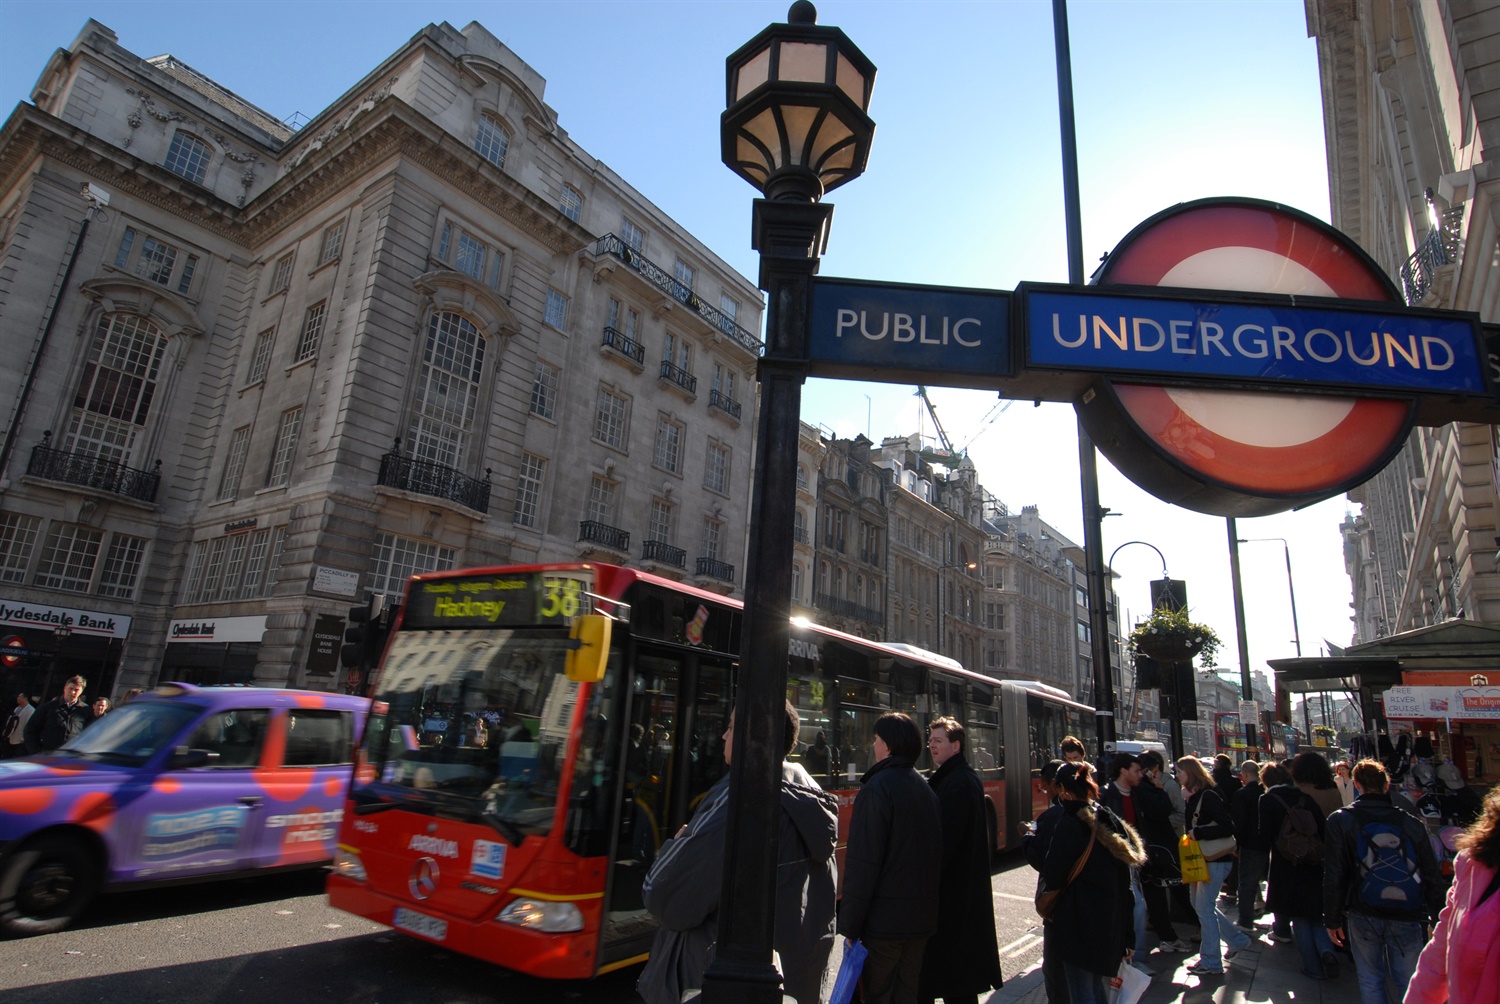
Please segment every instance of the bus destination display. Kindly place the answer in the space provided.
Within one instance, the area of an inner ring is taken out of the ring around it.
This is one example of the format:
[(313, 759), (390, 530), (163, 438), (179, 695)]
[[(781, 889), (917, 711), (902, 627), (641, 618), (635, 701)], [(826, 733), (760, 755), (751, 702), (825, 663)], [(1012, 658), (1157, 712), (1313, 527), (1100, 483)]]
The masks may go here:
[(458, 629), (553, 625), (566, 626), (575, 615), (588, 612), (587, 597), (589, 582), (585, 577), (554, 573), (523, 572), (443, 578), (413, 583), (402, 622), (405, 629)]

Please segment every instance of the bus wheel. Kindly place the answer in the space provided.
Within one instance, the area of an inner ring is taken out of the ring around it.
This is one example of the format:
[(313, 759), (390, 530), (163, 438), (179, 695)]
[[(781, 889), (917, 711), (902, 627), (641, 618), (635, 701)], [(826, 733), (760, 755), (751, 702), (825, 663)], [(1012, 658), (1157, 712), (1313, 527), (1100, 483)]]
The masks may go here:
[(70, 837), (49, 837), (23, 847), (9, 857), (0, 873), (0, 931), (15, 936), (48, 934), (61, 930), (82, 914), (98, 889), (98, 869), (82, 843)]

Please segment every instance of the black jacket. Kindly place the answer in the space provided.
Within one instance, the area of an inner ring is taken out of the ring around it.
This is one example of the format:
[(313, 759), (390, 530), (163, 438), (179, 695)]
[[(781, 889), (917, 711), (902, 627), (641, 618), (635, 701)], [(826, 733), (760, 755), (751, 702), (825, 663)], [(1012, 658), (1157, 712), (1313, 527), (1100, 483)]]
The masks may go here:
[[(1143, 880), (1175, 881), (1180, 879), (1178, 841), (1170, 821), (1172, 806), (1168, 794), (1145, 777), (1132, 789), (1131, 798), (1135, 816), (1134, 828), (1145, 846), (1148, 859), (1142, 873)], [(1124, 822), (1127, 818), (1124, 808), (1124, 794), (1112, 782), (1101, 791), (1100, 802)]]
[(1243, 785), (1230, 796), (1230, 811), (1238, 847), (1264, 851), (1269, 849), (1269, 844), (1275, 833), (1263, 834), (1259, 825), (1259, 802), (1264, 790), (1258, 781)]
[(914, 770), (912, 759), (889, 756), (865, 772), (852, 811), (847, 840), (841, 901), (837, 925), (838, 932), (851, 940), (931, 937), (937, 927), (942, 840), (939, 799), (923, 777)]
[[(1035, 849), (1043, 859), (1042, 882), (1047, 890), (1061, 890), (1053, 918), (1046, 924), (1064, 935), (1060, 940), (1065, 962), (1096, 974), (1114, 976), (1127, 949), (1134, 946), (1133, 895), (1130, 886), (1130, 867), (1142, 865), (1147, 858), (1139, 836), (1106, 807), (1066, 799), (1045, 839), (1039, 823)], [(1067, 882), (1081, 855), (1089, 855), (1075, 880)], [(1095, 833), (1095, 845), (1089, 849), (1089, 832)]]
[(57, 749), (78, 735), (92, 720), (93, 715), (90, 706), (81, 699), (75, 704), (68, 706), (60, 696), (45, 702), (38, 707), (27, 724), (25, 733), (27, 752), (33, 754)]
[(1276, 836), (1280, 833), (1288, 808), (1299, 805), (1307, 809), (1316, 821), (1318, 837), (1324, 840), (1326, 857), (1327, 840), (1325, 819), (1316, 801), (1293, 785), (1277, 785), (1265, 791), (1258, 802), (1257, 826), (1270, 850), (1266, 902), (1272, 912), (1292, 918), (1305, 919), (1320, 925), (1323, 914), (1323, 894), (1324, 864), (1320, 861), (1295, 864), (1283, 856), (1275, 847)]
[(939, 802), (943, 846), (938, 891), (939, 911), (936, 934), (928, 941), (921, 976), (921, 998), (971, 996), (1002, 985), (995, 925), (994, 904), (990, 873), (991, 845), (982, 782), (961, 753), (955, 754), (930, 775), (929, 783)]
[(1207, 788), (1197, 792), (1188, 800), (1186, 808), (1186, 824), (1191, 835), (1198, 841), (1235, 837), (1235, 827), (1226, 802), (1216, 789)]
[[(1424, 823), (1395, 806), (1387, 793), (1367, 793), (1358, 796), (1351, 805), (1338, 809), (1327, 820), (1323, 893), (1325, 923), (1328, 928), (1345, 927), (1347, 912), (1354, 912), (1390, 920), (1424, 922), (1436, 918), (1443, 905), (1447, 891)], [(1358, 841), (1361, 828), (1369, 821), (1382, 821), (1397, 825), (1416, 850), (1423, 905), (1410, 911), (1378, 911), (1365, 905), (1358, 895), (1361, 872), (1358, 860)]]

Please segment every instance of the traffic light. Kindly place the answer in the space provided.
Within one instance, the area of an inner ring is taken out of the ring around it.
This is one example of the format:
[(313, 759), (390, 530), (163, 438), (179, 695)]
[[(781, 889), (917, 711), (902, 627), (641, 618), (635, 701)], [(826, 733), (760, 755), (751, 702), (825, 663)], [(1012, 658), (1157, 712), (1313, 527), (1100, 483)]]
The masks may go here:
[(344, 634), (345, 644), (341, 647), (340, 662), (347, 669), (372, 669), (377, 664), (385, 643), (394, 610), (387, 607), (385, 594), (371, 594), (364, 605), (350, 607), (347, 620), (348, 626)]

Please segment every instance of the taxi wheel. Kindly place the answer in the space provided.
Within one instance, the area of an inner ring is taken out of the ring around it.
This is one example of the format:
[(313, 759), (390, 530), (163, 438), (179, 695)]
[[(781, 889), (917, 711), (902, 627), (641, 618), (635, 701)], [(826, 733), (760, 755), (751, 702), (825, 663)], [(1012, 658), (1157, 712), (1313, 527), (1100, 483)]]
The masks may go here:
[(24, 846), (9, 857), (0, 873), (0, 932), (20, 936), (46, 934), (61, 930), (81, 915), (98, 889), (98, 869), (81, 841), (66, 837), (49, 837)]

